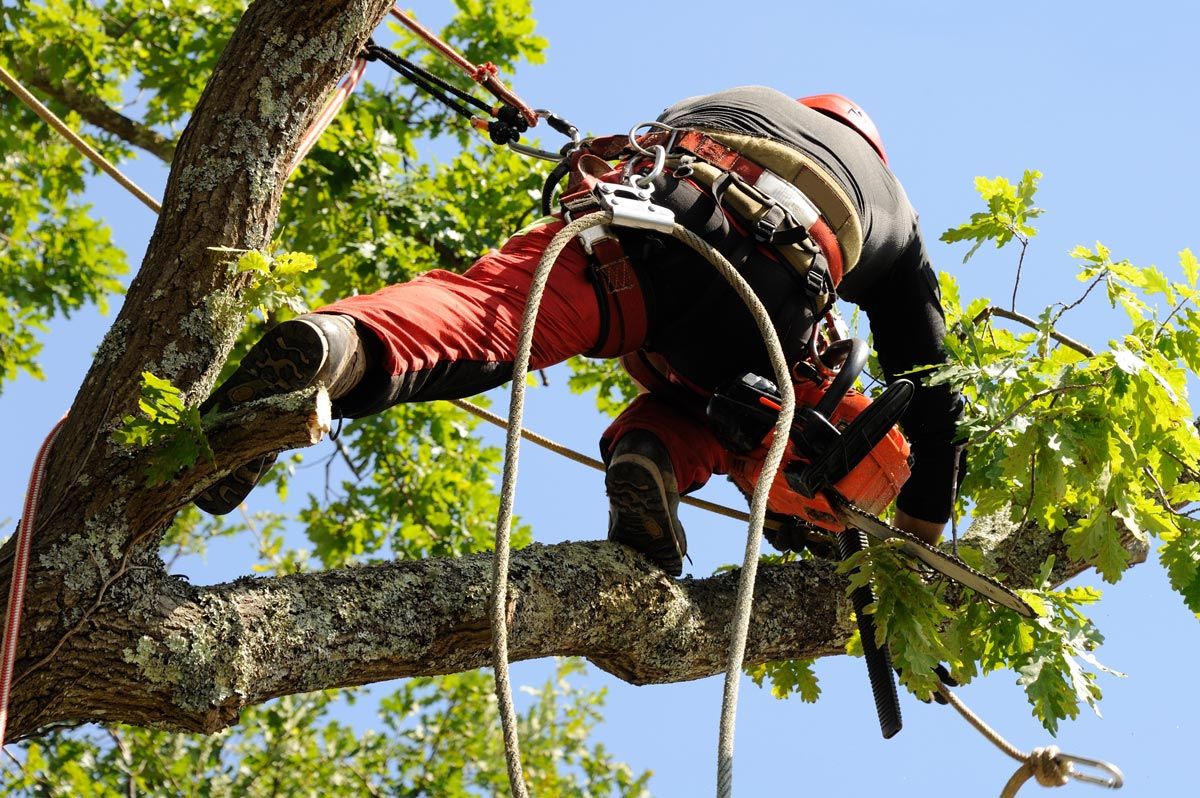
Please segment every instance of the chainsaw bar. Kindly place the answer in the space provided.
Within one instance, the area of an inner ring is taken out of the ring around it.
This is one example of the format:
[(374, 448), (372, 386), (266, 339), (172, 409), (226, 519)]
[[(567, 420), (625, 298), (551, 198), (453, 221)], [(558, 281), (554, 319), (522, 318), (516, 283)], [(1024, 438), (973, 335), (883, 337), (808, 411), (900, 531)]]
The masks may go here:
[(931, 568), (979, 594), (1028, 618), (1038, 617), (1036, 611), (1017, 594), (991, 577), (973, 568), (954, 555), (948, 554), (893, 526), (856, 506), (835, 490), (827, 490), (823, 494), (847, 526), (860, 530), (878, 539), (885, 540), (897, 538), (905, 542), (900, 548), (907, 554), (920, 560)]

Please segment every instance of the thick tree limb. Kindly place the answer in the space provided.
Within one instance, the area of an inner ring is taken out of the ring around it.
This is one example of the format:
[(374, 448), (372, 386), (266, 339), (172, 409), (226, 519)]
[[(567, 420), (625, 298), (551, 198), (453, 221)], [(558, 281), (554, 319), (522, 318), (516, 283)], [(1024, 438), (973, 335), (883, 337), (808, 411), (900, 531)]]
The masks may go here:
[[(403, 562), (265, 579), (245, 579), (204, 589), (170, 581), (140, 585), (133, 610), (99, 614), (91, 632), (74, 640), (68, 661), (74, 664), (67, 691), (56, 697), (54, 715), (115, 720), (211, 732), (235, 722), (239, 709), (280, 695), (408, 676), (446, 673), (481, 667), (489, 662), (488, 600), (491, 564), (489, 556)], [(627, 548), (605, 542), (529, 547), (514, 556), (510, 605), (512, 658), (518, 660), (557, 655), (583, 655), (605, 670), (636, 684), (671, 682), (716, 674), (724, 667), (737, 574), (675, 582)], [(847, 606), (841, 597), (843, 582), (829, 562), (763, 568), (748, 655), (752, 661), (839, 653), (851, 630)], [(28, 728), (15, 707), (14, 728)]]
[[(171, 382), (193, 400), (207, 394), (244, 321), (236, 298), (249, 277), (231, 275), (225, 249), (258, 249), (269, 244), (289, 166), (301, 136), (323, 101), (390, 6), (387, 0), (258, 0), (250, 5), (225, 49), (177, 147), (160, 214), (143, 263), (79, 393), (51, 464), (46, 497), (50, 502), (69, 468), (70, 458), (58, 454), (79, 451), (98, 426), (111, 425), (135, 409), (141, 372), (149, 370)], [(114, 396), (117, 400), (106, 418), (103, 410)], [(110, 454), (101, 448), (96, 458)]]
[[(213, 587), (197, 587), (153, 573), (131, 573), (127, 582), (61, 654), (54, 667), (23, 681), (13, 712), (14, 729), (24, 734), (53, 719), (96, 719), (212, 733), (236, 722), (240, 709), (282, 695), (411, 676), (441, 674), (486, 666), (490, 660), (488, 614), (490, 555), (400, 562), (272, 578), (246, 578)], [(726, 573), (706, 579), (673, 580), (626, 547), (599, 541), (528, 547), (514, 555), (510, 593), (510, 653), (514, 661), (566, 654), (585, 657), (601, 668), (632, 684), (664, 683), (707, 677), (724, 669), (737, 573)], [(746, 663), (841, 654), (852, 629), (844, 582), (830, 561), (811, 560), (760, 568)], [(1030, 537), (1014, 524), (991, 518), (967, 541), (1010, 557), (998, 564), (1014, 585), (1030, 585), (1044, 558), (1059, 546), (1049, 536)], [(1063, 558), (1054, 578), (1057, 582), (1080, 571)]]
[(265, 399), (240, 407), (236, 411), (217, 416), (205, 429), (214, 457), (212, 462), (203, 459), (194, 466), (188, 477), (195, 494), (204, 489), (212, 480), (261, 455), (310, 446), (320, 442), (331, 429), (332, 416), (330, 399), (323, 385), (312, 388)]
[(79, 114), (87, 122), (127, 142), (156, 156), (165, 163), (171, 163), (176, 144), (173, 140), (110, 107), (107, 103), (69, 83), (52, 81), (48, 69), (24, 64), (14, 64), (15, 69), (24, 82)]

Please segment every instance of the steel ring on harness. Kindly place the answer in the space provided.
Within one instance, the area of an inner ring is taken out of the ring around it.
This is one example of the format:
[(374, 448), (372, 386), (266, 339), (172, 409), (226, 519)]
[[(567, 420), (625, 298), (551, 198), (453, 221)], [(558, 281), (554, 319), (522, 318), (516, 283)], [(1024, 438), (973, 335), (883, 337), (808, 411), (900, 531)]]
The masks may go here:
[(630, 129), (628, 136), (630, 148), (639, 154), (650, 157), (654, 155), (653, 148), (647, 149), (640, 145), (637, 140), (637, 132), (643, 128), (655, 128), (670, 132), (671, 135), (664, 150), (669, 151), (674, 148), (675, 140), (680, 130), (667, 124), (656, 121), (646, 121), (637, 124)]
[(534, 112), (539, 119), (545, 119), (552, 129), (568, 137), (572, 140), (557, 152), (545, 150), (516, 142), (510, 142), (507, 146), (512, 150), (520, 154), (549, 161), (560, 161), (573, 151), (578, 148), (582, 140), (581, 132), (571, 123), (546, 109), (535, 109)]
[(646, 189), (651, 188), (653, 182), (664, 170), (667, 154), (666, 148), (660, 145), (653, 145), (645, 155), (654, 157), (654, 162), (650, 171), (644, 175), (638, 175), (634, 173), (635, 164), (642, 159), (633, 158), (626, 163), (623, 178), (627, 184), (639, 189)]

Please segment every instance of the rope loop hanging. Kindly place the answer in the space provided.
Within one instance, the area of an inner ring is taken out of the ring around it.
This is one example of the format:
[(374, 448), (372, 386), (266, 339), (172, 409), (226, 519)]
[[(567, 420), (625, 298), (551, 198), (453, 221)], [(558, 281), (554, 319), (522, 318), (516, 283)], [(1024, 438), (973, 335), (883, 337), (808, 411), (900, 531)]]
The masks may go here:
[[(1014, 746), (981, 718), (944, 684), (938, 684), (938, 691), (943, 700), (951, 706), (972, 726), (1004, 753), (1022, 764), (1003, 787), (1000, 798), (1014, 798), (1022, 786), (1032, 777), (1043, 787), (1064, 786), (1072, 779), (1117, 790), (1123, 786), (1124, 776), (1117, 766), (1102, 760), (1087, 758), (1062, 752), (1054, 745), (1036, 748), (1027, 754)], [(1074, 765), (1090, 768), (1092, 772), (1078, 769)]]

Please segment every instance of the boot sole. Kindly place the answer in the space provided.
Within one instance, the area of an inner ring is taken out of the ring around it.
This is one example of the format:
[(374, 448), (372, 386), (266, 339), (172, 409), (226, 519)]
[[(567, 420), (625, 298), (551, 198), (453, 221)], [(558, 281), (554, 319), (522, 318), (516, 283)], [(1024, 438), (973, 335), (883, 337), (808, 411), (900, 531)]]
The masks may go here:
[[(276, 329), (250, 348), (235, 374), (201, 405), (202, 414), (215, 408), (222, 411), (269, 396), (300, 390), (313, 382), (328, 357), (328, 348), (322, 334), (314, 327), (304, 322), (297, 322), (285, 335)], [(250, 461), (219, 480), (193, 500), (198, 508), (211, 515), (224, 515), (233, 511), (243, 502), (277, 459), (272, 453)]]
[(607, 538), (628, 546), (650, 557), (674, 577), (682, 574), (682, 558), (686, 548), (682, 530), (674, 520), (669, 499), (669, 491), (663, 480), (658, 466), (650, 458), (637, 454), (629, 453), (616, 456), (608, 466), (606, 478), (606, 488), (614, 514)]
[(328, 349), (323, 335), (314, 327), (304, 322), (296, 322), (286, 335), (276, 330), (255, 344), (243, 359), (239, 369), (201, 407), (202, 413), (214, 408), (225, 411), (235, 406), (273, 395), (299, 390), (313, 383), (328, 357)]

